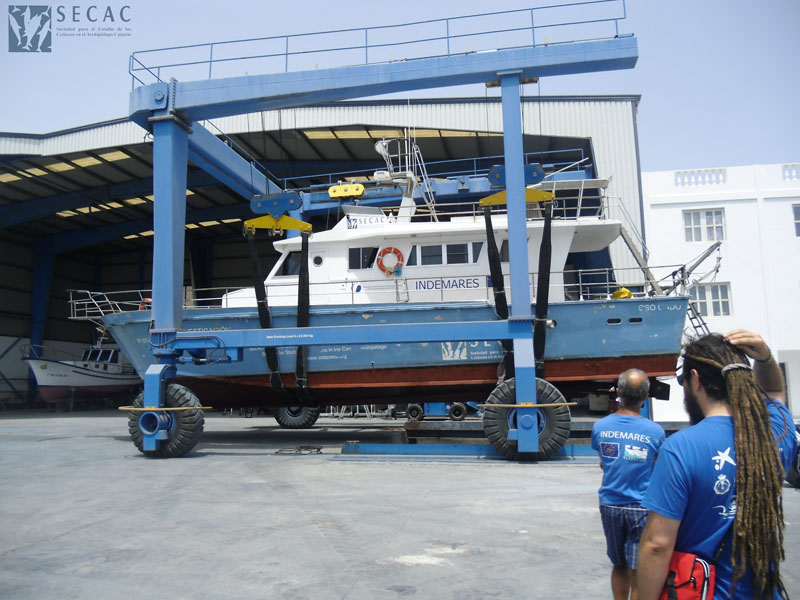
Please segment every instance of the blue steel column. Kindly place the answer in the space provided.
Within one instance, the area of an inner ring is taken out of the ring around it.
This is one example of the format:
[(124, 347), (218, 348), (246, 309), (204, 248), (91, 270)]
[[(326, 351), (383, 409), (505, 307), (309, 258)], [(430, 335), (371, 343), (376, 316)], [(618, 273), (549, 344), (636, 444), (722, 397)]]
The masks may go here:
[[(163, 388), (165, 380), (174, 377), (176, 358), (169, 348), (164, 348), (163, 344), (182, 324), (182, 310), (187, 171), (188, 151), (188, 133), (173, 120), (164, 119), (153, 122), (154, 241), (152, 286), (152, 307), (154, 326), (150, 336), (161, 344), (155, 353), (160, 363), (149, 366), (144, 376), (144, 407), (163, 407)], [(164, 439), (165, 432), (160, 431), (155, 435), (144, 435), (143, 449), (147, 451), (157, 449), (158, 440)]]
[[(31, 312), (32, 322), (30, 332), (30, 344), (38, 351), (39, 347), (43, 345), (45, 328), (48, 312), (55, 256), (51, 238), (39, 238), (35, 241), (33, 284), (31, 304)], [(30, 394), (36, 393), (37, 385), (33, 373), (29, 370), (28, 390)]]
[(154, 227), (153, 272), (153, 314), (156, 330), (175, 330), (181, 328), (186, 207), (186, 191), (188, 148), (188, 133), (172, 120), (166, 120), (153, 123), (153, 137)]
[[(531, 301), (529, 289), (529, 278), (522, 132), (520, 94), (520, 72), (500, 74), (502, 100), (508, 222), (508, 236), (511, 300), (510, 321), (514, 322), (515, 336), (513, 340), (515, 372), (516, 402), (536, 402), (535, 369), (533, 346)], [(518, 450), (522, 452), (538, 452), (538, 430), (535, 409), (517, 409), (518, 439)]]

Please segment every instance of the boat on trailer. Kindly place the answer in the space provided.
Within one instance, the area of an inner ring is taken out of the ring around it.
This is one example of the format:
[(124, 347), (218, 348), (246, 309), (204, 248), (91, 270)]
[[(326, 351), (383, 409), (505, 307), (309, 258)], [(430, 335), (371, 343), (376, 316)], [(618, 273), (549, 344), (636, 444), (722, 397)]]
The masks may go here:
[[(301, 284), (303, 257), (301, 236), (273, 242), (280, 255), (263, 283), (271, 328), (301, 327), (297, 306), (308, 303), (308, 325), (348, 327), (356, 325), (488, 321), (502, 318), (495, 301), (498, 285), (491, 278), (490, 244), (495, 245), (505, 290), (509, 285), (507, 219), (503, 211), (491, 214), (491, 241), (484, 216), (477, 207), (465, 213), (417, 212), (409, 182), (399, 209), (385, 210), (372, 206), (342, 206), (343, 216), (332, 229), (309, 235), (306, 259), (308, 286)], [(563, 203), (551, 220), (546, 342), (543, 355), (542, 392), (555, 403), (607, 389), (626, 368), (637, 367), (654, 377), (673, 375), (685, 323), (688, 297), (659, 295), (645, 290), (641, 271), (611, 269), (608, 246), (622, 235), (622, 222), (609, 218), (605, 198), (583, 205), (580, 195), (577, 203)], [(276, 349), (277, 367), (269, 367), (268, 349), (244, 348), (242, 361), (227, 361), (224, 346), (207, 354), (200, 364), (178, 363), (176, 382), (188, 387), (205, 404), (216, 408), (279, 407), (276, 417), (281, 426), (311, 427), (323, 406), (384, 403), (413, 396), (415, 402), (483, 403), (504, 378), (505, 350), (502, 341), (444, 342), (432, 343), (346, 344), (308, 347), (302, 384), (298, 385), (298, 348), (287, 346)], [(151, 313), (139, 300), (150, 294), (143, 291), (127, 303), (117, 295), (87, 293), (73, 299), (73, 316), (92, 309), (141, 375), (154, 361), (150, 338)], [(202, 299), (183, 310), (181, 330), (207, 332), (263, 328), (255, 288), (245, 288)], [(540, 205), (527, 207), (528, 265), (537, 265), (546, 223)], [(588, 256), (605, 256), (607, 268), (572, 268), (590, 263)], [(537, 298), (538, 272), (529, 275), (531, 298)], [(574, 182), (574, 187), (583, 189), (587, 182)]]

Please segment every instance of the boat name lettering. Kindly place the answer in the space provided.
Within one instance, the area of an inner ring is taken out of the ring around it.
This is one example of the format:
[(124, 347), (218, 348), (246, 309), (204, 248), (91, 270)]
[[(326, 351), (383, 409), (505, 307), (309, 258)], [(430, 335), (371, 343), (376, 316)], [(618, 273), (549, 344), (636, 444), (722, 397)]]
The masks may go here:
[(366, 227), (378, 225), (383, 225), (395, 222), (395, 218), (382, 215), (384, 216), (347, 216), (347, 225), (348, 229), (357, 229), (360, 227)]
[(415, 290), (464, 289), (480, 288), (479, 278), (475, 277), (473, 278), (441, 279), (420, 280), (415, 282)]

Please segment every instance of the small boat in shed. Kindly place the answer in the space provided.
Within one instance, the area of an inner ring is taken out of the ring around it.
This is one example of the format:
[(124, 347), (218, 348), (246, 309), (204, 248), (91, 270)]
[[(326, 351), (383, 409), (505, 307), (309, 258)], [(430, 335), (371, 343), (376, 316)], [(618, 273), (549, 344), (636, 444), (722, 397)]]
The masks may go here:
[(142, 386), (142, 380), (120, 349), (97, 345), (86, 349), (80, 356), (40, 346), (36, 347), (30, 346), (23, 348), (23, 360), (27, 363), (35, 377), (42, 400), (52, 403), (70, 399), (90, 397), (109, 397), (130, 395)]

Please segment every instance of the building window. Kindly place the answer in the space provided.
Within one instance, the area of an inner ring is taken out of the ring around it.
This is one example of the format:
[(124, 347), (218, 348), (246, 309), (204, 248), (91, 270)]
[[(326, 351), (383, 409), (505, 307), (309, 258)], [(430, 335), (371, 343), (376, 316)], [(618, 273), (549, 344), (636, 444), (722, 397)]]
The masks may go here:
[(800, 205), (793, 205), (793, 212), (795, 228), (796, 237), (800, 237)]
[(711, 316), (717, 317), (731, 315), (731, 305), (729, 283), (714, 283), (712, 284), (698, 284), (693, 286), (690, 290), (691, 298), (699, 314), (704, 317)]
[(366, 248), (349, 248), (349, 269), (367, 269), (372, 267), (375, 261), (377, 255), (378, 249), (377, 247), (368, 247)]
[(724, 209), (708, 209), (706, 210), (684, 211), (683, 217), (685, 236), (685, 241), (690, 242), (713, 241), (721, 241), (725, 239), (725, 226)]

